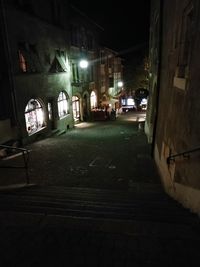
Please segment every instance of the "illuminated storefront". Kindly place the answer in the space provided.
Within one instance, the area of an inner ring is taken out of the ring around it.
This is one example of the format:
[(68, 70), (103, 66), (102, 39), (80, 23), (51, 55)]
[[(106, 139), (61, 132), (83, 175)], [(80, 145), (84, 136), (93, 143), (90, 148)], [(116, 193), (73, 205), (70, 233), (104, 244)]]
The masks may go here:
[(25, 113), (26, 129), (29, 135), (31, 135), (40, 130), (45, 126), (44, 115), (44, 111), (42, 106), (40, 102), (36, 99), (31, 99), (28, 103), (25, 109)]

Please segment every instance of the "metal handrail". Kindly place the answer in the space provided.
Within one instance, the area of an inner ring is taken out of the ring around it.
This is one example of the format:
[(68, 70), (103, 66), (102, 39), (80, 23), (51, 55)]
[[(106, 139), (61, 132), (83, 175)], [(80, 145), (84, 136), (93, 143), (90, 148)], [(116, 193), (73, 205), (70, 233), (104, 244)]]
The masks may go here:
[[(27, 184), (29, 184), (29, 176), (28, 169), (29, 157), (29, 153), (30, 151), (28, 149), (16, 147), (5, 145), (0, 145), (0, 148), (3, 148), (8, 150), (12, 150), (12, 151), (14, 150), (18, 152), (23, 156), (23, 160), (24, 164), (23, 166), (7, 166), (9, 165), (4, 166), (0, 166), (0, 168), (23, 168), (25, 169), (26, 179)], [(3, 157), (2, 160), (9, 159), (9, 155), (8, 157)]]
[(167, 164), (170, 164), (172, 160), (174, 162), (175, 162), (175, 158), (183, 156), (185, 158), (189, 158), (191, 153), (193, 153), (199, 151), (200, 151), (200, 147), (199, 147), (192, 149), (184, 151), (184, 152), (177, 153), (172, 155), (169, 155), (167, 158)]

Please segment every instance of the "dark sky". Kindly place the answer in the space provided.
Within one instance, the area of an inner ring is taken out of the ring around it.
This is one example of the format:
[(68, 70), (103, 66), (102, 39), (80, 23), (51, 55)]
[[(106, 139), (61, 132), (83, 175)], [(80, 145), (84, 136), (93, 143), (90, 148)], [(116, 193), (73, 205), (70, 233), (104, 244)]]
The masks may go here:
[(78, 0), (73, 0), (72, 2), (75, 6), (81, 10), (92, 19), (104, 28), (103, 40), (105, 45), (114, 50), (124, 53), (134, 49), (134, 47), (146, 42), (148, 42), (149, 34), (149, 23), (150, 1), (146, 0), (130, 1), (131, 0), (114, 1), (104, 0), (100, 1)]

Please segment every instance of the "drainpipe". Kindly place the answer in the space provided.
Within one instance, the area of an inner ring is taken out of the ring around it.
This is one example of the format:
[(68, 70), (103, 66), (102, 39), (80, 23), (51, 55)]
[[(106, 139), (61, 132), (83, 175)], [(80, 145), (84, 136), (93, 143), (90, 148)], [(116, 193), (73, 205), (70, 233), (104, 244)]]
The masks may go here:
[(8, 74), (10, 89), (11, 93), (12, 109), (11, 124), (13, 124), (17, 126), (17, 137), (21, 140), (22, 135), (21, 128), (18, 117), (18, 112), (16, 98), (16, 94), (15, 90), (14, 79), (13, 78), (14, 74), (12, 66), (12, 60), (10, 47), (9, 43), (7, 26), (5, 4), (4, 5), (4, 0), (0, 0), (0, 4), (1, 8), (0, 7), (0, 12), (2, 27), (4, 47), (6, 52), (6, 58), (8, 70)]
[(156, 112), (154, 121), (153, 132), (152, 142), (151, 153), (152, 157), (154, 157), (155, 147), (156, 139), (157, 125), (158, 117), (159, 105), (160, 89), (161, 71), (162, 53), (162, 47), (163, 41), (162, 36), (163, 30), (162, 32), (163, 22), (163, 5), (164, 0), (160, 0), (159, 7), (159, 15), (160, 13), (159, 19), (160, 23), (159, 32), (159, 44), (158, 49), (159, 47), (158, 56), (158, 61), (157, 82), (157, 86), (156, 103)]

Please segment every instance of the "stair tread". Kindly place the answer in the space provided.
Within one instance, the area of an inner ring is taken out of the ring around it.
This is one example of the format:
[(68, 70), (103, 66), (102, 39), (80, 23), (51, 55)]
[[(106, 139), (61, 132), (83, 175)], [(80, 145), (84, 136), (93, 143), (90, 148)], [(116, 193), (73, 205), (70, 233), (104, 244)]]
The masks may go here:
[(130, 219), (160, 221), (165, 221), (170, 223), (189, 224), (198, 224), (199, 220), (197, 216), (181, 206), (180, 204), (163, 193), (147, 193), (131, 192), (86, 188), (75, 188), (52, 186), (34, 186), (32, 187), (27, 187), (14, 189), (1, 192), (0, 197), (0, 210), (3, 211), (7, 210), (14, 211), (22, 211), (40, 213), (56, 214), (77, 216), (111, 218), (120, 218), (126, 220)]

